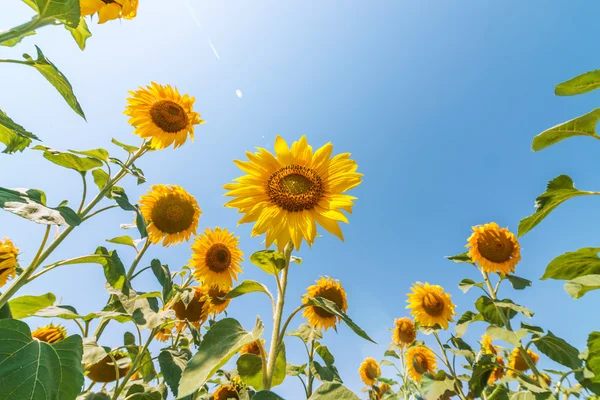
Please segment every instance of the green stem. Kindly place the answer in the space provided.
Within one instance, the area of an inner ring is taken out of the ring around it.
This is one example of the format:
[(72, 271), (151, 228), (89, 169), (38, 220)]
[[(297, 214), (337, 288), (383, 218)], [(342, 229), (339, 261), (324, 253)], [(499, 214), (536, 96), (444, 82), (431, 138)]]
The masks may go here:
[(153, 328), (146, 342), (139, 352), (132, 364), (132, 365), (128, 372), (125, 376), (120, 386), (115, 386), (115, 390), (113, 396), (113, 400), (117, 400), (119, 396), (125, 387), (132, 375), (137, 371), (139, 364), (142, 359), (144, 354), (148, 348), (154, 337), (157, 332), (157, 328)]
[(50, 18), (46, 19), (40, 19), (39, 17), (35, 17), (34, 19), (11, 29), (0, 33), (0, 43), (15, 39), (32, 32), (36, 29), (44, 26), (54, 24), (54, 20)]
[[(42, 275), (54, 269), (63, 265), (77, 262), (79, 260), (83, 260), (91, 256), (80, 256), (71, 259), (63, 260), (50, 264), (46, 266), (42, 267), (42, 270), (36, 274), (32, 275), (28, 280), (28, 282), (30, 282)], [(93, 256), (103, 257), (105, 257), (101, 255), (95, 255)]]
[(145, 271), (151, 268), (151, 266), (146, 266), (148, 267), (145, 267), (138, 271), (134, 274), (132, 276), (130, 280), (132, 280), (140, 274)]
[(315, 345), (314, 347), (315, 340), (313, 339), (310, 344), (309, 357), (309, 361), (307, 375), (307, 399), (311, 397), (312, 396), (314, 377), (311, 371), (311, 367), (314, 357)]
[(77, 213), (80, 214), (83, 207), (85, 203), (87, 192), (87, 184), (85, 176), (85, 173), (81, 173), (80, 176), (81, 174), (83, 185), (83, 190), (82, 197), (79, 208), (78, 207)]
[(444, 362), (451, 374), (454, 378), (456, 383), (455, 382), (455, 387), (456, 391), (460, 398), (466, 400), (466, 398), (459, 383), (458, 377), (457, 377), (455, 372), (450, 363), (449, 359), (448, 359), (446, 350), (443, 346), (439, 337), (438, 333), (434, 331), (434, 336), (442, 352), (444, 358)]
[(285, 322), (282, 329), (281, 330), (280, 334), (280, 338), (283, 338), (286, 332), (288, 326), (293, 318), (298, 312), (307, 307), (307, 305), (302, 305), (298, 307), (290, 314), (290, 315)]
[(84, 218), (83, 217), (82, 222), (87, 220), (96, 215), (100, 213), (110, 209), (120, 207), (117, 205), (111, 205), (98, 210), (90, 214)]

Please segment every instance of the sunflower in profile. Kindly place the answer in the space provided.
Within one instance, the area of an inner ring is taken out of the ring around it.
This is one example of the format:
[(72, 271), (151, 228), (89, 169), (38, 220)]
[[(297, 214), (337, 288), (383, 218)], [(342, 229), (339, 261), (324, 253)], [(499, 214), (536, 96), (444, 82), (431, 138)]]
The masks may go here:
[(137, 15), (138, 0), (80, 0), (81, 17), (84, 17), (98, 13), (98, 23), (101, 24), (111, 20), (117, 19), (119, 18), (132, 19)]
[(516, 264), (521, 260), (519, 243), (514, 234), (505, 228), (500, 228), (495, 222), (487, 224), (473, 227), (473, 233), (468, 239), (468, 254), (472, 261), (477, 263), (485, 272), (492, 273), (496, 272), (505, 274), (514, 273)]
[(392, 339), (394, 343), (401, 347), (406, 347), (413, 343), (416, 338), (417, 334), (416, 330), (415, 325), (412, 319), (407, 317), (403, 317), (395, 320), (393, 325), (395, 325), (393, 330)]
[(483, 354), (491, 354), (496, 355), (497, 351), (496, 346), (492, 345), (493, 340), (494, 339), (487, 335), (483, 335), (480, 342), (481, 346), (481, 351), (482, 349)]
[(437, 364), (435, 354), (428, 348), (424, 346), (413, 346), (408, 349), (406, 353), (406, 362), (409, 375), (414, 381), (419, 382), (426, 372), (433, 373), (437, 370)]
[[(119, 379), (124, 377), (129, 371), (131, 367), (131, 359), (128, 364), (125, 359), (129, 358), (128, 354), (123, 351), (117, 351), (112, 353), (112, 357), (108, 355), (98, 362), (90, 366), (91, 365), (86, 366), (87, 372), (87, 376), (91, 381), (105, 383), (112, 382), (117, 380), (117, 375), (114, 361), (117, 361), (118, 377)], [(124, 360), (122, 364), (119, 360)]]
[[(197, 328), (207, 320), (211, 310), (211, 301), (205, 286), (197, 286), (192, 288), (193, 292), (192, 297), (187, 305), (186, 304), (183, 299), (178, 299), (175, 303), (171, 305), (171, 309), (175, 311), (176, 319), (183, 321), (188, 321)], [(178, 328), (179, 332), (185, 328), (185, 322), (180, 322)]]
[(496, 364), (500, 364), (500, 367), (496, 367), (493, 369), (491, 374), (488, 380), (488, 384), (491, 385), (495, 383), (497, 381), (503, 378), (505, 374), (505, 369), (503, 368), (505, 365), (503, 358), (500, 356), (496, 356)]
[(210, 312), (215, 315), (221, 313), (226, 310), (231, 300), (229, 299), (221, 299), (225, 296), (231, 291), (231, 288), (226, 286), (213, 285), (208, 288), (208, 295), (210, 299), (211, 304), (211, 308)]
[(157, 244), (162, 241), (163, 246), (169, 246), (189, 240), (192, 234), (196, 233), (201, 211), (195, 198), (178, 185), (152, 185), (150, 191), (139, 199), (140, 210), (147, 224), (148, 230), (148, 238), (152, 243)]
[[(306, 294), (302, 302), (307, 303), (310, 297), (314, 298), (319, 297), (329, 300), (335, 303), (339, 309), (345, 313), (348, 307), (347, 302), (347, 296), (345, 291), (339, 281), (333, 279), (328, 277), (326, 278), (322, 277), (313, 285), (308, 287)], [(326, 330), (335, 326), (341, 318), (317, 306), (307, 306), (303, 312), (303, 316), (313, 328)]]
[(378, 386), (374, 387), (374, 395), (375, 399), (381, 399), (383, 395), (389, 391), (393, 391), (390, 385), (384, 382), (381, 382)]
[(225, 196), (236, 197), (224, 205), (236, 209), (244, 215), (238, 223), (255, 223), (252, 232), (252, 236), (258, 236), (266, 233), (266, 244), (268, 248), (274, 243), (281, 252), (291, 239), (297, 251), (303, 239), (311, 246), (317, 234), (317, 223), (326, 230), (344, 240), (339, 222), (349, 223), (344, 211), (351, 214), (355, 198), (344, 193), (361, 183), (362, 174), (358, 173), (356, 161), (350, 159), (350, 153), (345, 153), (331, 157), (333, 148), (330, 142), (314, 152), (304, 136), (290, 147), (283, 138), (277, 135), (274, 148), (275, 155), (263, 148), (259, 148), (257, 153), (246, 152), (249, 161), (235, 161), (236, 165), (248, 175), (237, 178), (235, 183), (226, 184), (224, 188), (229, 191)]
[(6, 238), (5, 237), (4, 241), (0, 240), (0, 287), (6, 284), (8, 280), (14, 278), (16, 275), (17, 258), (18, 254), (18, 249), (14, 245), (10, 239)]
[(124, 114), (131, 117), (128, 122), (135, 128), (135, 134), (144, 139), (149, 139), (151, 147), (155, 149), (163, 149), (173, 144), (175, 149), (185, 143), (188, 137), (193, 141), (194, 137), (194, 126), (204, 123), (199, 114), (193, 111), (194, 98), (187, 95), (181, 95), (177, 89), (167, 85), (162, 85), (152, 82), (150, 86), (138, 88), (138, 90), (129, 92), (131, 96), (127, 100), (128, 104)]
[(198, 281), (202, 281), (206, 285), (217, 285), (223, 287), (231, 287), (238, 274), (242, 271), (240, 265), (242, 261), (243, 252), (238, 248), (238, 239), (231, 233), (225, 229), (217, 227), (214, 229), (207, 228), (205, 232), (195, 238), (194, 242), (191, 246), (192, 252), (192, 257), (189, 264), (194, 267), (194, 276)]
[(45, 342), (50, 344), (58, 342), (63, 340), (67, 337), (67, 333), (65, 328), (60, 325), (56, 325), (51, 324), (39, 328), (32, 332), (32, 337), (40, 341)]
[(377, 384), (377, 380), (381, 375), (380, 367), (376, 360), (372, 358), (366, 358), (361, 364), (358, 370), (362, 381), (368, 386), (372, 386)]
[(244, 389), (244, 386), (239, 378), (240, 377), (234, 377), (229, 384), (219, 386), (213, 394), (213, 400), (223, 400), (240, 399), (242, 393)]
[(239, 352), (241, 354), (253, 354), (259, 356), (261, 355), (261, 345), (262, 347), (265, 341), (261, 339), (261, 341), (254, 341), (242, 347)]
[[(529, 370), (529, 366), (526, 361), (523, 357), (519, 348), (515, 348), (511, 353), (509, 360), (509, 367), (514, 370), (522, 372)], [(527, 350), (527, 354), (535, 366), (539, 360), (539, 356), (531, 350)], [(513, 377), (515, 377), (518, 375), (513, 371), (508, 370), (508, 374)]]
[(418, 282), (411, 288), (413, 293), (409, 293), (407, 302), (410, 304), (406, 307), (411, 309), (411, 313), (419, 324), (428, 327), (432, 327), (439, 324), (443, 329), (448, 329), (448, 322), (452, 322), (453, 318), (455, 305), (452, 303), (450, 294), (444, 292), (442, 286), (425, 284)]

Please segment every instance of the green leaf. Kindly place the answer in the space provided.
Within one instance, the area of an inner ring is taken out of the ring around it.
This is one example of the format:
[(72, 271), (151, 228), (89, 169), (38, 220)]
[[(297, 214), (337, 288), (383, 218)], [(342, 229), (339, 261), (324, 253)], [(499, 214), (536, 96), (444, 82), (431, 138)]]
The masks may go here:
[(314, 340), (319, 340), (323, 337), (320, 331), (316, 330), (307, 324), (301, 324), (297, 330), (293, 331), (287, 333), (286, 336), (292, 336), (299, 337), (304, 343), (308, 343)]
[(163, 388), (159, 387), (149, 387), (139, 384), (133, 384), (128, 390), (126, 396), (126, 400), (163, 400)]
[(478, 287), (482, 288), (483, 287), (483, 283), (481, 282), (477, 283), (470, 279), (466, 278), (459, 283), (459, 288), (464, 292), (462, 293), (466, 293), (473, 287)]
[(493, 389), (487, 396), (487, 400), (508, 400), (509, 398), (510, 390), (505, 386), (501, 384), (497, 384)]
[(581, 297), (588, 292), (591, 291), (600, 289), (600, 275), (584, 275), (576, 278), (565, 283), (564, 287), (568, 294), (572, 297), (576, 299)]
[(468, 325), (473, 322), (479, 321), (483, 321), (484, 317), (480, 314), (475, 313), (471, 311), (466, 311), (459, 319), (456, 324), (456, 337), (462, 337), (466, 332)]
[[(504, 326), (503, 320), (498, 310), (497, 306), (501, 306), (504, 302), (504, 305), (514, 305), (511, 300), (507, 299), (501, 301), (494, 301), (485, 296), (481, 296), (476, 302), (475, 305), (477, 309), (481, 314), (485, 321), (495, 325)], [(509, 320), (513, 318), (517, 313), (515, 310), (509, 309), (505, 314)]]
[(274, 392), (262, 390), (258, 392), (250, 399), (255, 400), (284, 400), (283, 398), (274, 393)]
[(335, 366), (322, 366), (318, 361), (312, 361), (309, 367), (312, 373), (316, 378), (322, 382), (330, 382), (343, 383)]
[(82, 360), (84, 364), (94, 364), (100, 361), (106, 357), (110, 348), (101, 347), (97, 343), (94, 338), (83, 338), (83, 356)]
[(1, 319), (0, 324), (0, 337), (2, 337), (2, 352), (0, 352), (0, 398), (7, 399), (54, 400), (73, 400), (79, 393), (83, 385), (83, 373), (81, 363), (82, 352), (81, 337), (73, 336), (53, 345), (33, 339), (29, 327), (23, 322), (12, 319)]
[(254, 354), (242, 354), (238, 359), (236, 363), (237, 371), (240, 377), (245, 384), (252, 387), (256, 390), (262, 390), (263, 386), (262, 379), (263, 379), (262, 368), (262, 358)]
[(108, 151), (102, 148), (98, 148), (97, 149), (85, 150), (81, 151), (81, 150), (70, 150), (68, 151), (75, 154), (84, 155), (105, 162), (109, 162), (109, 155)]
[(134, 241), (130, 236), (124, 235), (125, 236), (121, 236), (106, 240), (107, 242), (112, 243), (124, 245), (132, 247), (137, 250), (137, 248)]
[(50, 225), (75, 226), (81, 224), (81, 219), (75, 211), (65, 206), (61, 206), (54, 208), (45, 206), (45, 196), (44, 192), (34, 189), (10, 189), (0, 188), (0, 208), (24, 218), (40, 224)]
[(506, 308), (522, 314), (529, 318), (533, 317), (534, 313), (532, 310), (526, 308), (526, 307), (522, 306), (512, 303), (512, 301), (505, 299), (507, 300), (499, 301), (495, 301), (496, 306), (502, 308)]
[(38, 14), (40, 19), (44, 19), (49, 18), (58, 20), (69, 26), (74, 27), (78, 25), (80, 18), (80, 6), (78, 0), (24, 0), (25, 3), (35, 10)]
[[(99, 190), (103, 190), (106, 186), (110, 178), (106, 172), (104, 170), (100, 169), (94, 169), (92, 172), (93, 179)], [(104, 195), (108, 198), (112, 199), (112, 195), (109, 191)]]
[(544, 333), (544, 329), (540, 327), (527, 324), (523, 322), (521, 322), (521, 328), (531, 333), (538, 334), (542, 334)]
[(334, 315), (339, 317), (359, 336), (371, 342), (376, 343), (357, 325), (343, 312), (342, 312), (334, 302), (320, 297), (313, 298), (308, 296), (306, 304), (310, 306), (314, 306), (319, 307), (328, 312)]
[(6, 149), (2, 152), (10, 154), (17, 151), (21, 152), (31, 144), (32, 140), (39, 140), (39, 138), (15, 122), (10, 118), (0, 109), (0, 142), (6, 145)]
[[(156, 373), (150, 352), (146, 349), (143, 354), (140, 363), (140, 367), (137, 372), (142, 376), (144, 382), (147, 383), (151, 381), (156, 377)], [(135, 346), (128, 346), (127, 349), (129, 356), (131, 360), (135, 360), (139, 353), (139, 347)]]
[(582, 276), (600, 274), (600, 259), (598, 255), (600, 248), (582, 248), (574, 252), (569, 252), (557, 257), (549, 263), (544, 274), (541, 278), (543, 280), (547, 279), (570, 280)]
[(271, 250), (264, 250), (253, 253), (250, 257), (250, 261), (257, 266), (267, 273), (275, 275), (281, 270), (285, 267), (286, 262), (284, 254), (277, 251)]
[(81, 17), (79, 23), (76, 28), (71, 27), (65, 24), (65, 27), (71, 34), (74, 39), (81, 50), (85, 49), (87, 39), (92, 36), (91, 32), (90, 32), (84, 17)]
[(596, 132), (596, 126), (600, 118), (600, 109), (596, 109), (586, 114), (560, 124), (546, 130), (535, 137), (532, 144), (532, 151), (539, 151), (570, 137), (581, 136), (586, 136), (597, 137)]
[(57, 165), (83, 173), (96, 168), (102, 167), (103, 163), (95, 157), (81, 157), (74, 154), (53, 149), (49, 147), (41, 145), (37, 145), (31, 149), (35, 150), (39, 150), (43, 151), (43, 157)]
[(237, 286), (230, 291), (225, 297), (226, 298), (230, 299), (238, 297), (248, 293), (258, 292), (262, 292), (272, 297), (269, 291), (265, 285), (256, 281), (250, 280), (244, 280)]
[(130, 203), (128, 198), (123, 188), (117, 187), (113, 187), (111, 193), (117, 203), (123, 210), (130, 211), (134, 211), (136, 214), (136, 225), (139, 232), (141, 239), (147, 237), (147, 233), (146, 224), (144, 219), (140, 211), (138, 206)]
[(498, 326), (490, 325), (486, 330), (485, 334), (495, 339), (499, 339), (504, 341), (514, 346), (520, 346), (521, 344), (520, 339), (524, 338), (527, 334), (527, 331), (523, 330), (518, 330), (517, 332), (513, 332), (506, 329)]
[(389, 349), (385, 351), (384, 356), (389, 357), (391, 357), (395, 358), (400, 359), (400, 357), (396, 351), (391, 349)]
[[(24, 54), (23, 57), (47, 79), (57, 90), (75, 112), (85, 119), (84, 113), (78, 101), (73, 92), (72, 86), (67, 79), (48, 58), (47, 59), (40, 49), (36, 46), (38, 59), (34, 60), (29, 54)], [(39, 2), (43, 2), (47, 1), (51, 3), (55, 3), (59, 0), (34, 0)], [(78, 0), (66, 0), (77, 4), (78, 4)], [(77, 23), (79, 20), (79, 15), (77, 15)], [(65, 0), (60, 1), (64, 2)]]
[(100, 263), (103, 267), (105, 276), (108, 283), (115, 289), (122, 291), (126, 294), (128, 293), (128, 285), (124, 266), (118, 255), (117, 251), (115, 250), (109, 252), (105, 247), (99, 246), (96, 250), (96, 254), (103, 256), (102, 258), (99, 258)]
[(486, 386), (491, 375), (494, 369), (495, 356), (488, 354), (483, 354), (480, 358), (473, 366), (473, 371), (471, 377), (469, 381), (469, 389), (471, 393), (475, 396), (475, 398), (479, 397)]
[(316, 347), (316, 351), (327, 366), (331, 366), (335, 363), (335, 359), (334, 357), (326, 346), (319, 344), (317, 348)]
[(515, 290), (523, 290), (528, 287), (532, 285), (532, 281), (523, 278), (512, 275), (507, 275), (506, 277), (510, 282), (512, 286)]
[(452, 256), (447, 256), (446, 258), (449, 260), (459, 263), (471, 263), (473, 262), (470, 257), (469, 258), (468, 252), (465, 252), (460, 254)]
[(139, 148), (135, 146), (128, 145), (121, 142), (114, 138), (112, 138), (111, 142), (116, 145), (122, 148), (129, 153), (135, 153)]
[(560, 175), (552, 180), (548, 183), (546, 192), (537, 197), (535, 205), (536, 210), (532, 215), (521, 220), (518, 229), (518, 235), (522, 236), (531, 230), (553, 211), (559, 205), (563, 202), (571, 198), (586, 195), (591, 195), (595, 194), (594, 192), (582, 191), (575, 188), (572, 179), (566, 175)]
[(98, 393), (87, 392), (79, 396), (78, 396), (76, 400), (111, 400), (111, 397), (107, 394), (102, 392)]
[(534, 339), (533, 343), (539, 351), (547, 356), (554, 361), (572, 369), (581, 368), (582, 362), (579, 358), (579, 351), (564, 340), (556, 336), (549, 331), (545, 336)]
[(13, 47), (17, 44), (21, 42), (25, 37), (34, 35), (37, 33), (34, 31), (30, 31), (28, 32), (22, 33), (17, 37), (1, 42), (0, 41), (0, 46)]
[(423, 376), (421, 380), (421, 388), (425, 395), (425, 400), (437, 400), (445, 394), (449, 395), (449, 394), (454, 392), (455, 388), (455, 380), (443, 371), (439, 371), (435, 376), (427, 372)]
[(344, 386), (338, 383), (324, 383), (316, 389), (312, 395), (308, 400), (361, 400), (354, 393)]
[(153, 259), (151, 263), (151, 268), (155, 276), (162, 287), (162, 297), (164, 303), (168, 302), (173, 296), (173, 285), (171, 273), (169, 269), (168, 265), (162, 265), (159, 259)]
[[(586, 368), (596, 376), (591, 380), (596, 383), (600, 383), (600, 332), (596, 331), (589, 334), (587, 342), (588, 350), (586, 361)], [(600, 394), (600, 393), (595, 392), (596, 394)]]
[(174, 315), (174, 311), (171, 310), (159, 311), (158, 304), (155, 298), (146, 298), (142, 293), (138, 293), (129, 287), (128, 294), (125, 294), (119, 290), (113, 288), (107, 284), (106, 289), (109, 293), (116, 295), (120, 304), (117, 308), (118, 313), (114, 316), (118, 318), (122, 318), (124, 312), (131, 318), (140, 329), (152, 329), (161, 325)]
[(583, 94), (594, 90), (600, 87), (600, 70), (593, 70), (595, 71), (590, 71), (573, 78), (556, 86), (555, 90), (555, 94), (559, 96), (569, 96)]
[(198, 351), (190, 361), (184, 371), (180, 382), (178, 399), (191, 394), (204, 385), (214, 374), (221, 367), (245, 345), (259, 339), (264, 329), (262, 322), (258, 319), (255, 327), (252, 332), (247, 332), (235, 319), (229, 318), (225, 318), (215, 323), (205, 335), (198, 349)]
[(279, 351), (277, 354), (277, 357), (273, 374), (272, 387), (279, 385), (283, 383), (287, 374), (286, 373), (287, 369), (286, 350), (284, 342), (282, 340)]
[(56, 299), (55, 295), (51, 293), (47, 293), (39, 296), (23, 296), (10, 300), (9, 303), (12, 314), (12, 318), (17, 319), (23, 319), (32, 316), (37, 312), (49, 306), (53, 305)]
[(163, 349), (158, 357), (158, 360), (161, 372), (167, 384), (170, 388), (174, 396), (177, 397), (179, 384), (184, 368), (185, 369), (187, 362), (191, 359), (192, 355), (190, 351), (186, 349), (175, 350), (171, 349)]
[(12, 315), (10, 308), (10, 306), (7, 302), (5, 305), (0, 308), (0, 319), (11, 318), (13, 318)]
[(295, 376), (304, 375), (306, 374), (305, 369), (306, 371), (307, 364), (304, 364), (300, 366), (294, 365), (290, 363), (287, 363), (286, 368), (286, 375), (289, 376)]

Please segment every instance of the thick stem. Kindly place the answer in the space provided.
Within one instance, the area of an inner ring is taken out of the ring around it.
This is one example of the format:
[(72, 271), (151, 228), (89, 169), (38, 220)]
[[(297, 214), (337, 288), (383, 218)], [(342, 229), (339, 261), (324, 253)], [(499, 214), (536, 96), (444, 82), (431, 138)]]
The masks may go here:
[(79, 208), (78, 207), (77, 213), (79, 214), (83, 208), (83, 206), (84, 206), (87, 194), (87, 183), (85, 175), (85, 173), (81, 173), (82, 180), (83, 184), (83, 190), (82, 197)]

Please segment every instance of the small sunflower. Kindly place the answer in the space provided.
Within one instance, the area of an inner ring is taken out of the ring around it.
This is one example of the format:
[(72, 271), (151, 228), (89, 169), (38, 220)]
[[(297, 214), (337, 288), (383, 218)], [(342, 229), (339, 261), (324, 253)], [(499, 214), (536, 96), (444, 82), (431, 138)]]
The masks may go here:
[(10, 239), (6, 238), (2, 242), (0, 239), (0, 287), (6, 284), (8, 280), (13, 279), (16, 275), (16, 269), (17, 263), (18, 249), (14, 245)]
[(437, 368), (437, 362), (434, 353), (428, 348), (424, 346), (413, 346), (408, 349), (406, 353), (406, 361), (409, 375), (414, 381), (419, 382), (424, 374), (427, 372), (434, 373)]
[(366, 358), (361, 364), (358, 371), (359, 371), (361, 379), (366, 386), (372, 386), (377, 384), (377, 380), (381, 375), (380, 367), (376, 360), (372, 358)]
[[(197, 286), (193, 288), (193, 296), (187, 306), (181, 298), (178, 301), (171, 305), (171, 309), (175, 311), (176, 317), (179, 320), (183, 321), (187, 320), (195, 326), (198, 327), (206, 321), (210, 313), (211, 307), (210, 297), (208, 295), (206, 287), (202, 286)], [(178, 327), (180, 331), (185, 328), (185, 323), (181, 322)]]
[(450, 294), (444, 292), (444, 290), (441, 286), (435, 285), (424, 284), (417, 282), (411, 289), (414, 293), (409, 293), (407, 302), (410, 304), (406, 307), (411, 309), (411, 313), (417, 322), (423, 326), (432, 327), (439, 324), (443, 329), (448, 329), (448, 322), (452, 322), (453, 318), (455, 305), (452, 303)]
[(416, 338), (417, 334), (414, 322), (411, 318), (405, 317), (394, 320), (394, 326), (393, 332), (392, 339), (394, 343), (401, 347), (406, 347), (413, 343)]
[(67, 337), (67, 333), (65, 328), (60, 325), (56, 325), (51, 324), (39, 328), (32, 332), (32, 337), (40, 341), (45, 342), (50, 344), (58, 342), (63, 340)]
[(178, 185), (152, 185), (150, 191), (145, 195), (141, 196), (139, 201), (140, 205), (140, 210), (148, 226), (148, 238), (152, 243), (157, 244), (162, 241), (163, 246), (169, 246), (189, 240), (192, 234), (196, 233), (201, 211), (195, 198)]
[(207, 228), (205, 232), (195, 238), (194, 242), (191, 246), (192, 252), (192, 257), (189, 264), (194, 267), (194, 276), (198, 281), (202, 281), (206, 285), (215, 285), (231, 287), (238, 274), (242, 271), (240, 265), (242, 261), (243, 252), (238, 248), (238, 239), (231, 233), (225, 229), (217, 227), (214, 229)]
[(494, 339), (487, 335), (483, 335), (480, 342), (482, 351), (483, 351), (483, 354), (491, 354), (496, 355), (497, 351), (496, 347), (492, 344), (493, 340)]
[(150, 139), (150, 145), (155, 149), (163, 149), (173, 144), (175, 149), (186, 142), (188, 135), (193, 142), (194, 136), (194, 125), (205, 123), (200, 118), (200, 114), (193, 111), (193, 104), (196, 98), (186, 95), (181, 96), (177, 89), (167, 85), (162, 85), (152, 82), (150, 86), (137, 88), (138, 90), (129, 92), (131, 96), (127, 100), (128, 105), (124, 114), (130, 116), (129, 122), (135, 129), (134, 133), (144, 139)]
[[(519, 349), (515, 348), (511, 353), (509, 360), (509, 367), (517, 371), (524, 372), (530, 368), (526, 361), (523, 357)], [(527, 350), (527, 354), (535, 366), (539, 360), (539, 356), (531, 350)], [(509, 375), (516, 378), (517, 374), (513, 371), (508, 371)]]
[(87, 366), (87, 377), (94, 382), (106, 383), (116, 381), (117, 377), (115, 366), (113, 360), (117, 361), (118, 375), (119, 379), (125, 376), (129, 371), (131, 367), (131, 363), (122, 366), (118, 361), (129, 357), (128, 354), (122, 351), (112, 352), (112, 358), (108, 355), (98, 362), (90, 366)]
[(236, 400), (240, 399), (241, 394), (244, 387), (239, 377), (234, 377), (229, 384), (219, 386), (213, 394), (213, 400), (227, 400), (236, 399)]
[(236, 197), (224, 206), (238, 209), (238, 213), (245, 214), (238, 223), (255, 223), (252, 232), (252, 236), (259, 236), (266, 233), (266, 244), (268, 249), (274, 242), (281, 252), (290, 239), (298, 251), (303, 239), (311, 246), (317, 234), (317, 223), (326, 230), (343, 240), (343, 234), (338, 222), (349, 223), (343, 211), (351, 213), (355, 198), (344, 193), (362, 183), (362, 174), (358, 173), (356, 161), (350, 159), (350, 153), (344, 153), (331, 158), (333, 147), (330, 142), (314, 152), (304, 136), (290, 147), (283, 138), (277, 136), (275, 142), (275, 155), (263, 148), (259, 148), (257, 153), (246, 152), (249, 161), (235, 161), (236, 165), (248, 175), (237, 178), (235, 183), (226, 184), (224, 188), (229, 191), (225, 196)]
[(80, 0), (81, 17), (92, 15), (98, 12), (99, 24), (119, 18), (132, 19), (137, 15), (138, 0)]
[(215, 315), (221, 313), (226, 310), (231, 300), (232, 299), (220, 299), (228, 294), (231, 290), (231, 288), (226, 286), (212, 285), (208, 290), (208, 295), (210, 298), (211, 304), (211, 308), (210, 312)]
[(390, 385), (382, 381), (379, 385), (374, 388), (374, 397), (377, 399), (381, 399), (383, 395), (389, 391), (393, 390), (392, 389)]
[(496, 272), (505, 274), (514, 273), (516, 264), (521, 260), (519, 243), (514, 234), (505, 228), (500, 228), (495, 222), (487, 224), (473, 227), (473, 233), (468, 239), (468, 254), (472, 261), (477, 263), (485, 272), (492, 273)]
[(500, 356), (496, 356), (496, 364), (498, 364), (503, 367), (498, 367), (494, 368), (488, 380), (488, 384), (491, 385), (495, 383), (497, 381), (503, 378), (505, 374), (505, 369), (503, 368), (505, 365), (503, 358)]
[[(327, 278), (321, 277), (315, 284), (307, 288), (307, 293), (303, 300), (304, 304), (308, 302), (308, 297), (322, 297), (335, 303), (339, 309), (345, 313), (348, 307), (346, 293), (340, 282), (328, 277)], [(307, 319), (309, 324), (316, 329), (322, 329), (326, 330), (333, 327), (339, 322), (340, 318), (333, 314), (317, 306), (307, 306), (303, 312), (303, 317)]]
[(242, 347), (239, 352), (241, 354), (253, 354), (259, 356), (261, 355), (261, 349), (260, 351), (261, 345), (266, 341), (261, 339), (261, 341), (254, 341)]

